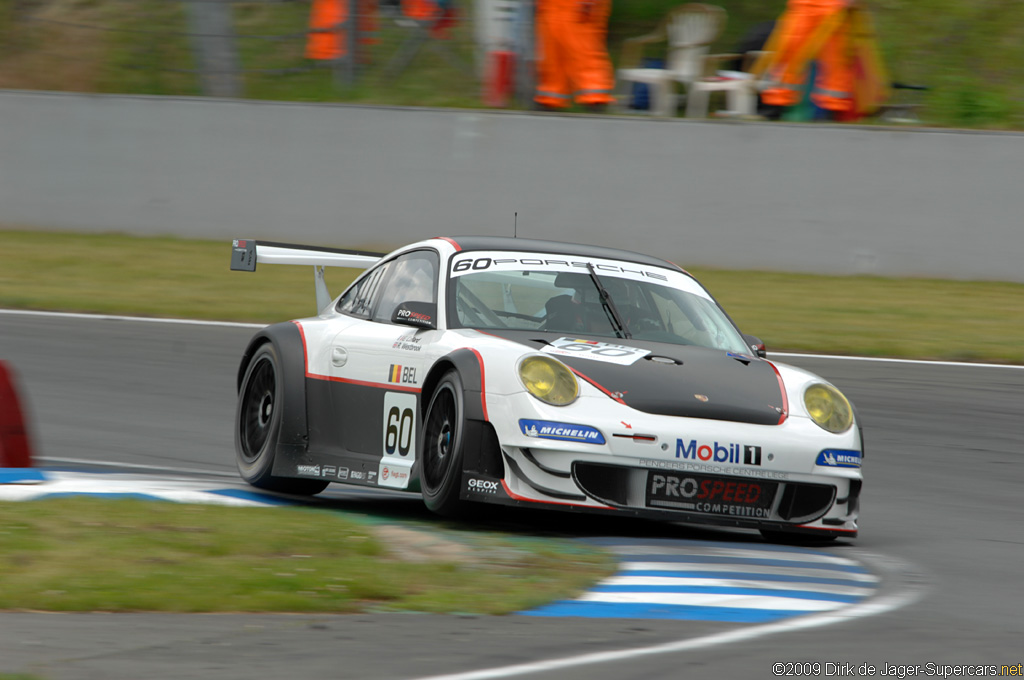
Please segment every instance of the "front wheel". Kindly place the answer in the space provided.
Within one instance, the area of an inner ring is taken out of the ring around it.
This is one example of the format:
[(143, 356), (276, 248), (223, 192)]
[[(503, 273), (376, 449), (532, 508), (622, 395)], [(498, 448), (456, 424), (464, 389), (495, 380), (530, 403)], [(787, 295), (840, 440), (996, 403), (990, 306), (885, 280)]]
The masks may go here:
[(457, 371), (451, 369), (443, 375), (431, 398), (425, 414), (420, 450), (422, 454), (421, 474), (421, 491), (425, 504), (431, 511), (444, 516), (457, 516), (464, 506), (459, 497), (462, 474), (462, 464), (465, 434), (464, 398), (462, 381)]
[(274, 477), (272, 472), (283, 412), (283, 386), (280, 361), (274, 344), (268, 343), (261, 346), (255, 353), (249, 363), (241, 384), (236, 414), (235, 437), (237, 465), (240, 475), (247, 483), (259, 488), (301, 495), (313, 495), (325, 489), (329, 483), (323, 481)]

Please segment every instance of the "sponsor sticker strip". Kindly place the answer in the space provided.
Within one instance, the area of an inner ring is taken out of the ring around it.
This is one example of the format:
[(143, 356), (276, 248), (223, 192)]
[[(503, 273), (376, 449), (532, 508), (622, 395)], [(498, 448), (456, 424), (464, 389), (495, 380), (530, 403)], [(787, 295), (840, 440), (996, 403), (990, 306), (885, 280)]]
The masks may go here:
[(606, 440), (600, 431), (590, 426), (552, 421), (527, 419), (520, 419), (519, 422), (522, 433), (529, 437), (597, 444), (604, 444)]

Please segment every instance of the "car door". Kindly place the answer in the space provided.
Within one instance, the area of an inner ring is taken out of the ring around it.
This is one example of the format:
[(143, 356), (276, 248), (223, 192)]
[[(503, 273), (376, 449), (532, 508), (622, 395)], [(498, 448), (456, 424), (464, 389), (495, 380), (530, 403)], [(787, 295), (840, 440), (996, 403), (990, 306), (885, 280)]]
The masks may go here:
[(385, 269), (374, 282), (368, 282), (368, 300), (354, 300), (348, 308), (344, 299), (339, 303), (339, 312), (356, 314), (358, 319), (333, 337), (330, 343), (330, 374), (333, 417), (344, 455), (359, 463), (359, 469), (350, 466), (350, 475), (364, 472), (365, 478), (351, 478), (347, 481), (372, 483), (393, 488), (407, 488), (416, 456), (418, 402), (423, 378), (427, 371), (425, 347), (439, 332), (392, 321), (396, 310), (406, 303), (437, 304), (439, 257), (434, 250), (416, 250), (404, 254), (382, 265)]

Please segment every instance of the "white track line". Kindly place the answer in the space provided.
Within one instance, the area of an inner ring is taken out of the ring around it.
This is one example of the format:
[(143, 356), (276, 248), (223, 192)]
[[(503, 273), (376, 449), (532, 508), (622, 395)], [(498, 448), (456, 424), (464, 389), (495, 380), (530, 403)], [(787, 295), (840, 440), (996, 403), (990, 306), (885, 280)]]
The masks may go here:
[(634, 562), (620, 563), (620, 574), (628, 575), (632, 572), (644, 572), (655, 571), (669, 573), (709, 572), (762, 574), (769, 575), (789, 575), (807, 578), (825, 578), (853, 583), (876, 583), (877, 579), (876, 575), (853, 572), (827, 571), (795, 567), (752, 565), (754, 564), (738, 564), (720, 565), (697, 563), (688, 563), (684, 564), (657, 562), (642, 563)]
[[(127, 321), (221, 327), (249, 328), (256, 329), (264, 328), (268, 324), (258, 324), (234, 322), (163, 318), (96, 314), (53, 312), (33, 310), (0, 309), (0, 314), (34, 316), (75, 319)], [(776, 352), (770, 352), (771, 357), (861, 361), (888, 363), (921, 364), (926, 365), (995, 368), (1006, 368), (1024, 370), (1024, 365), (939, 361), (835, 355)]]
[(237, 473), (224, 472), (194, 468), (182, 468), (171, 466), (136, 464), (112, 461), (100, 461), (85, 459), (53, 457), (36, 457), (37, 461), (50, 465), (77, 465), (142, 470), (178, 473), (186, 475), (197, 475), (225, 477), (241, 481)]
[(912, 573), (908, 565), (895, 559), (864, 554), (860, 556), (873, 563), (877, 569), (900, 581), (899, 587), (893, 592), (876, 596), (866, 601), (834, 611), (817, 613), (767, 624), (745, 627), (730, 631), (642, 648), (616, 650), (468, 672), (421, 677), (413, 680), (490, 680), (559, 670), (600, 663), (616, 662), (648, 656), (697, 650), (777, 634), (817, 628), (893, 611), (913, 603), (923, 595), (925, 588), (920, 577)]
[(800, 353), (770, 352), (771, 357), (801, 358), (839, 360), (862, 361), (885, 363), (893, 363), (916, 364), (935, 366), (944, 366), (967, 367), (1024, 369), (1024, 365), (962, 362), (931, 360), (921, 360), (890, 358), (835, 355)]
[(752, 549), (732, 549), (714, 546), (690, 546), (682, 545), (677, 547), (663, 544), (643, 545), (623, 544), (625, 545), (602, 546), (619, 555), (639, 557), (653, 555), (661, 557), (665, 556), (704, 557), (712, 558), (719, 557), (758, 559), (769, 559), (794, 562), (810, 562), (848, 566), (858, 566), (859, 562), (843, 557), (790, 550)]
[(95, 314), (38, 311), (33, 310), (0, 309), (0, 314), (33, 316), (58, 318), (109, 321), (126, 321), (170, 324), (229, 327), (258, 329), (266, 327), (268, 324), (258, 324), (233, 322), (167, 318)]

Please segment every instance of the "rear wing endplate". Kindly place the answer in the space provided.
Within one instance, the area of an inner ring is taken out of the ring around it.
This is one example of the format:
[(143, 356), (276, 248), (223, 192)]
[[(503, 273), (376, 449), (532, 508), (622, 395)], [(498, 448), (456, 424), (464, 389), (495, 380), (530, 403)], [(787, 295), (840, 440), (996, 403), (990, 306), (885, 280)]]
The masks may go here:
[(380, 261), (384, 254), (368, 252), (262, 241), (251, 239), (234, 239), (231, 258), (231, 270), (240, 271), (255, 271), (257, 264), (277, 264), (312, 265), (314, 270), (317, 306), (318, 312), (323, 310), (332, 300), (323, 277), (323, 268), (327, 266), (366, 269)]

